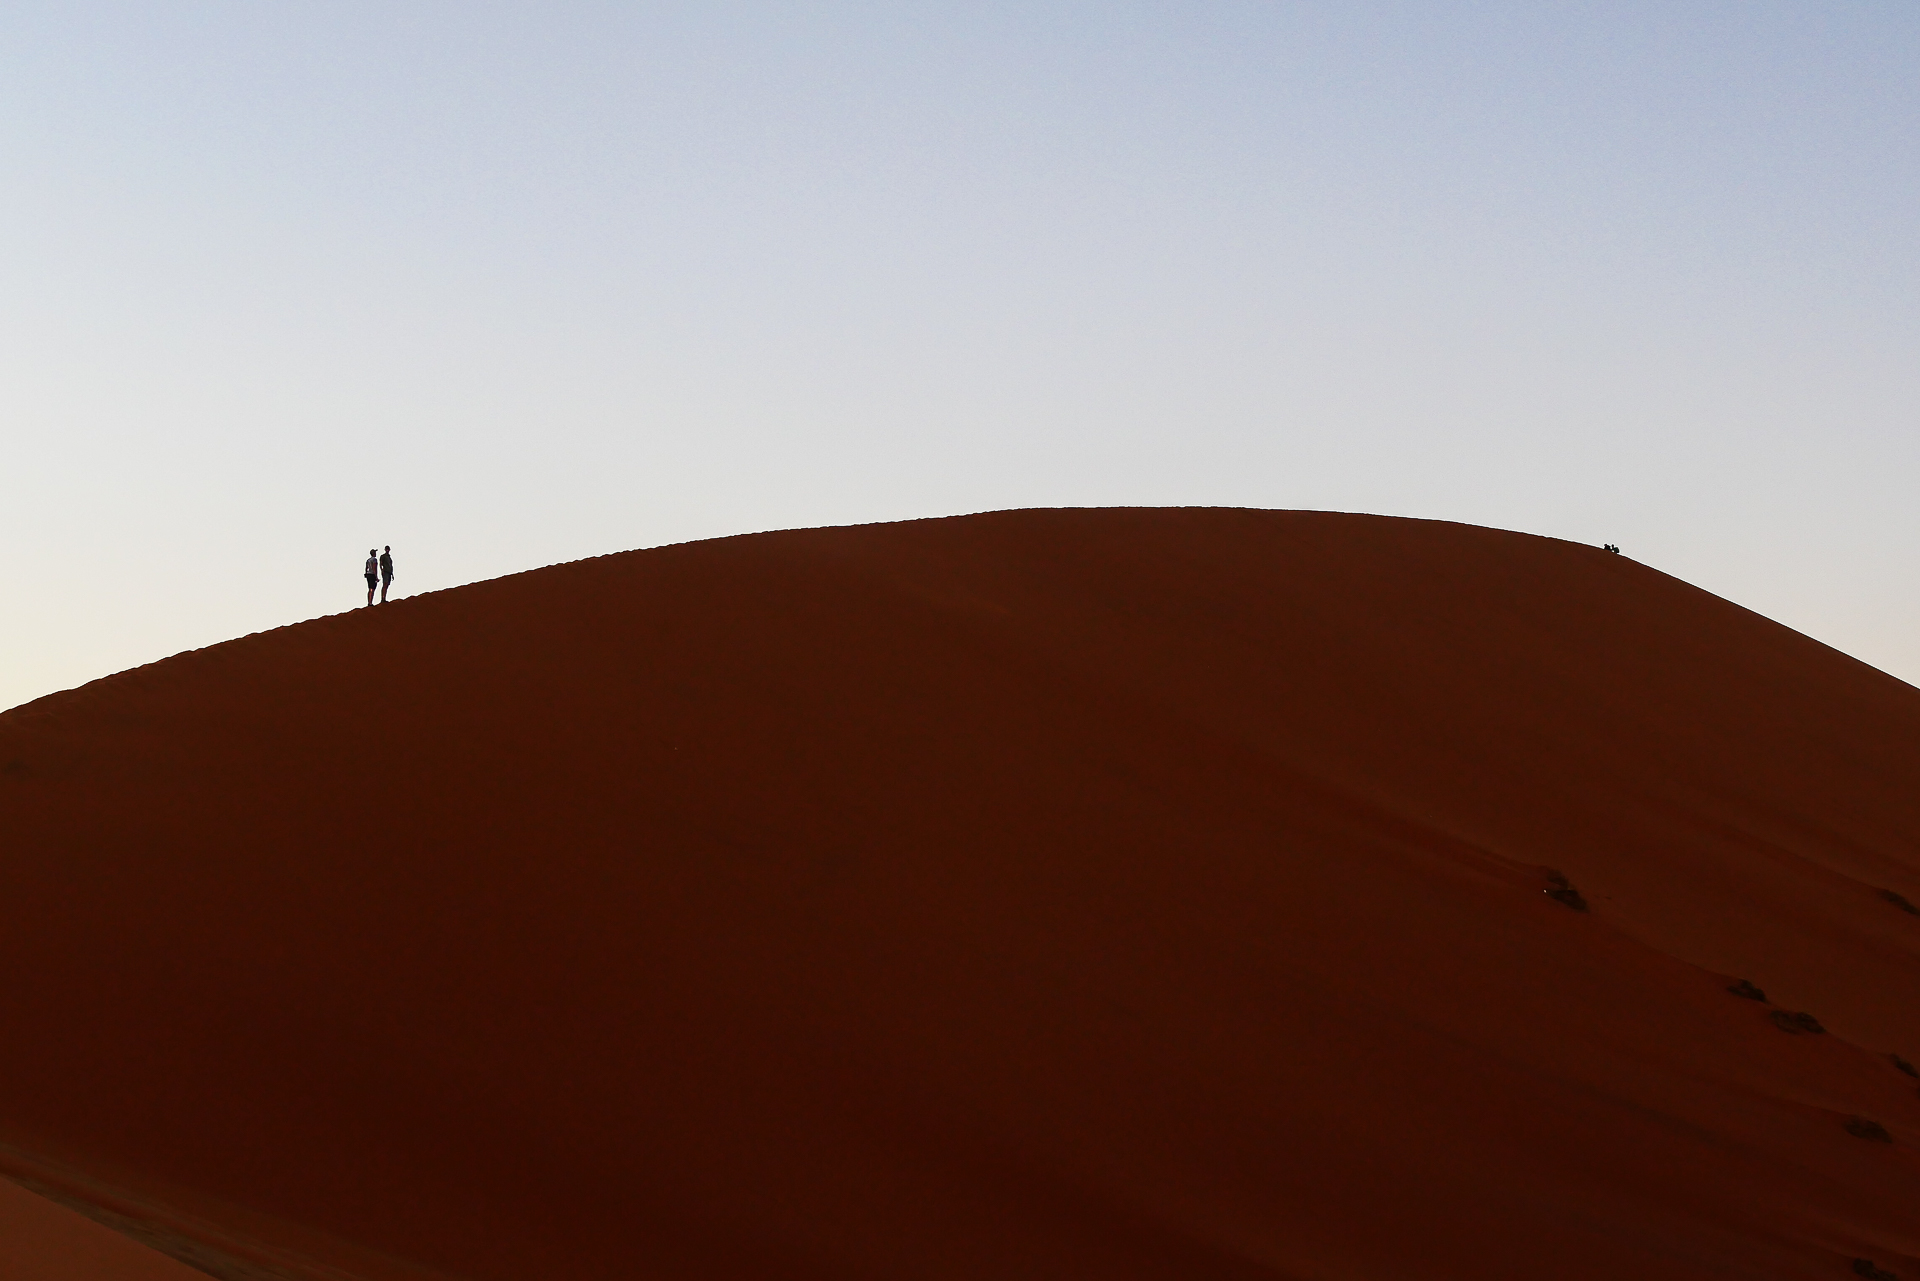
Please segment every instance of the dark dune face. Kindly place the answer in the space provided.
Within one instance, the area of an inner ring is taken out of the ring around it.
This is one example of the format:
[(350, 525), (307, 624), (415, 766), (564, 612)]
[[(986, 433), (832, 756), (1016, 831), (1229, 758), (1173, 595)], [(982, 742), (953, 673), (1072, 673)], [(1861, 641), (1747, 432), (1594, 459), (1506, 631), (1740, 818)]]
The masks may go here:
[(1920, 919), (1897, 901), (1920, 902), (1920, 691), (1631, 560), (1563, 542), (1428, 521), (1226, 510), (1039, 511), (717, 540), (574, 563), (259, 634), (130, 672), (0, 715), (0, 1161), (247, 1275), (375, 1278), (916, 1278), (1814, 1278), (1853, 1275), (1853, 1260), (1920, 1281), (1920, 1084), (1888, 1056), (1920, 1062)]

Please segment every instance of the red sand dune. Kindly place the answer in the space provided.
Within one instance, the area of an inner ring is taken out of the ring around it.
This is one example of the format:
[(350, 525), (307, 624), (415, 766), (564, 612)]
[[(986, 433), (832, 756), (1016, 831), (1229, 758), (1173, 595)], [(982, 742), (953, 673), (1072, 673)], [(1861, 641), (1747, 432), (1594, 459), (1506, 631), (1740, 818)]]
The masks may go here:
[[(1920, 690), (1625, 557), (1555, 540), (1422, 520), (1237, 510), (1038, 511), (744, 537), (609, 556), (352, 612), (182, 655), (0, 714), (0, 1163), (240, 1278), (916, 1278), (1831, 1278), (1878, 1272), (1920, 1281), (1920, 1084), (1889, 1057), (1920, 1061), (1920, 919), (1887, 895), (1920, 904)], [(1556, 868), (1592, 910), (1550, 898)]]
[(0, 1281), (201, 1281), (203, 1274), (141, 1245), (54, 1202), (0, 1178)]

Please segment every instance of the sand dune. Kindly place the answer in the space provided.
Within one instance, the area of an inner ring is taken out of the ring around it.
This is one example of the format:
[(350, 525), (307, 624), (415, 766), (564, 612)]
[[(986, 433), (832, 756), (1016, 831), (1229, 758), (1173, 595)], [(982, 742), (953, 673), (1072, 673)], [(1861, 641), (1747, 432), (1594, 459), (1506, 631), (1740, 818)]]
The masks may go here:
[(1920, 692), (1769, 621), (1622, 557), (1563, 542), (1444, 523), (1306, 512), (1034, 511), (720, 540), (583, 561), (319, 620), (168, 659), (0, 716), (0, 1166), (103, 1208), (220, 1275), (308, 1278), (1195, 1279), (1920, 1277), (1920, 1081), (1895, 1064), (1919, 1053)]
[(171, 1259), (42, 1196), (0, 1178), (0, 1281), (200, 1281), (204, 1274)]

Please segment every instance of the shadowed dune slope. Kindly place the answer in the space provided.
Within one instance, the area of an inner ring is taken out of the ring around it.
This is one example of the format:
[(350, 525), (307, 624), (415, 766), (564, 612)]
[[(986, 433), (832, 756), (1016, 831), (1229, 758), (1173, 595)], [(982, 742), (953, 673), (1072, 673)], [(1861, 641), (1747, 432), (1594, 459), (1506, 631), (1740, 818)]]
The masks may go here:
[[(1920, 694), (1919, 690), (1632, 560), (1565, 542), (1446, 523), (1327, 513), (1080, 509), (765, 534), (607, 556), (330, 617), (182, 655), (0, 714), (0, 1165), (119, 1214), (226, 1277), (795, 1279), (1831, 1278), (1857, 1275), (1853, 1260), (1920, 1281), (1920, 1078), (1920, 957)], [(1551, 898), (1551, 869), (1590, 910)]]

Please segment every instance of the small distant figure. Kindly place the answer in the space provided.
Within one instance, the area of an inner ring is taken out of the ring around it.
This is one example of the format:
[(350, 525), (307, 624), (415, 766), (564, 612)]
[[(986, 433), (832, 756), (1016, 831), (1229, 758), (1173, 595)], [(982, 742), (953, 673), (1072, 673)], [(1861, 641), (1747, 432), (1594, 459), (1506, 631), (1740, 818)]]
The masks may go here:
[(1603, 545), (1603, 550), (1609, 553), (1619, 554), (1621, 549), (1616, 545), (1609, 543)]
[(381, 580), (380, 603), (386, 603), (388, 591), (391, 585), (394, 575), (394, 566), (391, 554), (391, 548), (389, 544), (378, 558), (378, 564)]
[(367, 605), (371, 606), (374, 602), (374, 596), (378, 582), (379, 568), (376, 549), (370, 549), (365, 566), (364, 575), (367, 587)]

